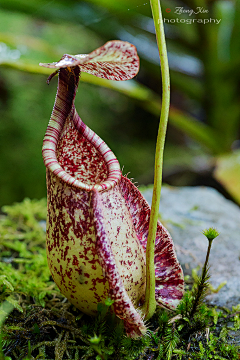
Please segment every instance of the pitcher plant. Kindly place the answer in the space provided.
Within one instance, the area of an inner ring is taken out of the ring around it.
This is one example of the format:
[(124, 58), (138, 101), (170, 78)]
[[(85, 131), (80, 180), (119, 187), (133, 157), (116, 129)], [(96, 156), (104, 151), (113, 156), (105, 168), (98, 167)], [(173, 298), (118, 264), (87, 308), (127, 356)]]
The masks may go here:
[[(138, 189), (127, 177), (123, 176), (117, 158), (101, 138), (85, 125), (75, 109), (74, 102), (81, 72), (85, 72), (105, 79), (121, 81), (131, 79), (139, 72), (139, 60), (136, 48), (128, 42), (118, 41), (111, 41), (87, 55), (64, 55), (57, 63), (39, 64), (56, 70), (49, 78), (49, 80), (58, 73), (58, 86), (56, 98), (50, 121), (43, 142), (43, 157), (47, 174), (47, 194), (48, 204), (47, 227), (47, 254), (49, 267), (53, 278), (60, 290), (72, 304), (86, 314), (93, 315), (97, 314), (97, 305), (109, 297), (113, 302), (112, 309), (119, 318), (123, 319), (127, 334), (132, 337), (137, 337), (146, 332), (144, 314), (141, 310), (145, 298), (146, 282), (146, 251), (150, 212), (150, 207)], [(158, 305), (168, 309), (175, 309), (183, 295), (183, 273), (176, 256), (172, 239), (163, 225), (158, 220), (155, 244), (154, 260), (155, 268), (155, 298)]]

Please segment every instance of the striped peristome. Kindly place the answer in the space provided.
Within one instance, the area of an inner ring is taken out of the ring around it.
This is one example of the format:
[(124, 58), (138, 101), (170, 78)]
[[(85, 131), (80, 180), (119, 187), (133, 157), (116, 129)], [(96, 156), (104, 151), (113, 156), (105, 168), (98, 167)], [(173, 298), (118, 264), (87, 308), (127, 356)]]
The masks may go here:
[[(146, 261), (145, 257), (150, 213), (150, 208), (145, 199), (131, 181), (122, 175), (118, 160), (102, 139), (86, 126), (77, 113), (74, 105), (74, 101), (82, 67), (74, 62), (70, 68), (69, 58), (63, 56), (58, 79), (58, 89), (54, 106), (43, 142), (43, 157), (47, 172), (47, 191), (48, 205), (47, 228), (47, 254), (49, 267), (55, 282), (69, 301), (86, 314), (93, 315), (97, 313), (97, 305), (109, 297), (114, 301), (112, 307), (117, 316), (123, 319), (127, 334), (132, 337), (136, 337), (146, 332), (146, 326), (139, 310), (144, 301), (146, 281)], [(183, 294), (183, 273), (176, 256), (172, 240), (168, 232), (159, 221), (157, 230), (155, 251), (156, 299), (159, 305), (169, 309), (175, 309)], [(112, 72), (117, 78), (121, 59), (129, 59), (129, 65), (139, 63), (137, 55), (130, 44), (117, 41), (108, 43), (83, 58), (88, 64), (97, 63), (100, 67), (102, 59), (110, 59), (114, 52), (117, 72)], [(119, 49), (126, 50), (126, 54), (121, 54)], [(104, 70), (106, 65), (102, 62)]]

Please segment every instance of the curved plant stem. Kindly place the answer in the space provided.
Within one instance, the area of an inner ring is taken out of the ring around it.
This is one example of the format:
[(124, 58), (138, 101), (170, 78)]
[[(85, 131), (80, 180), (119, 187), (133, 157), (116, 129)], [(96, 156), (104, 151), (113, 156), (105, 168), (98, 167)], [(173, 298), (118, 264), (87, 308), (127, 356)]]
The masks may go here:
[(151, 7), (156, 31), (156, 35), (160, 58), (162, 79), (162, 104), (159, 128), (156, 147), (155, 162), (154, 184), (152, 202), (148, 236), (146, 254), (146, 285), (145, 302), (143, 306), (143, 313), (146, 320), (152, 317), (156, 308), (155, 291), (155, 278), (154, 255), (155, 241), (160, 200), (162, 180), (163, 156), (164, 147), (167, 125), (170, 102), (170, 82), (168, 62), (166, 46), (161, 9), (159, 0), (150, 0)]

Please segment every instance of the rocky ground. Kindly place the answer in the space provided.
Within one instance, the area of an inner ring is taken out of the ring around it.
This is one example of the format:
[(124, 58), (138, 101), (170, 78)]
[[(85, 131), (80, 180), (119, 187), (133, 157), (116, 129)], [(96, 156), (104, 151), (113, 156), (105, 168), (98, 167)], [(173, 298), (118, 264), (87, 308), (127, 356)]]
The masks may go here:
[[(235, 204), (225, 198), (213, 188), (205, 187), (181, 187), (179, 188), (164, 186), (162, 190), (161, 200), (159, 212), (162, 222), (168, 229), (173, 239), (176, 249), (178, 258), (183, 268), (184, 274), (190, 274), (191, 270), (204, 263), (208, 242), (202, 232), (206, 228), (213, 227), (217, 229), (220, 234), (213, 242), (210, 258), (210, 284), (216, 289), (221, 285), (226, 284), (217, 292), (212, 292), (207, 298), (207, 303), (220, 307), (227, 307), (231, 309), (240, 303), (240, 208)], [(152, 189), (150, 188), (143, 191), (145, 197), (151, 205)], [(240, 344), (240, 330), (239, 333), (232, 334), (236, 336), (235, 341)]]

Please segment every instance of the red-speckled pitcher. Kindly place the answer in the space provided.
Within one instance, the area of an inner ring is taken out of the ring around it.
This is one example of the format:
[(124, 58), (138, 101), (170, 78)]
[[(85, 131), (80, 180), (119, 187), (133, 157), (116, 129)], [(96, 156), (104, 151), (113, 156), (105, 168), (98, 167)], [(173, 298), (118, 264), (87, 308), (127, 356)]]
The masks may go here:
[[(97, 304), (109, 297), (114, 301), (113, 308), (117, 316), (123, 319), (127, 333), (133, 337), (139, 336), (147, 330), (138, 308), (143, 303), (145, 291), (146, 269), (145, 255), (150, 213), (150, 207), (139, 191), (130, 180), (122, 175), (118, 161), (115, 156), (105, 143), (83, 123), (75, 109), (74, 100), (81, 71), (112, 80), (127, 80), (135, 76), (139, 68), (139, 61), (135, 47), (127, 42), (111, 41), (88, 55), (64, 55), (58, 63), (40, 65), (58, 69), (58, 90), (51, 118), (46, 132), (43, 145), (43, 156), (47, 171), (48, 216), (47, 221), (47, 253), (49, 266), (54, 280), (69, 301), (86, 314), (96, 314)], [(159, 221), (157, 231), (155, 252), (156, 300), (159, 305), (171, 309), (177, 306), (183, 294), (183, 273), (176, 257), (172, 240), (168, 232)]]

